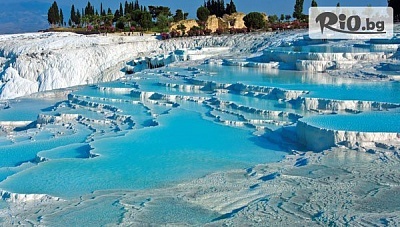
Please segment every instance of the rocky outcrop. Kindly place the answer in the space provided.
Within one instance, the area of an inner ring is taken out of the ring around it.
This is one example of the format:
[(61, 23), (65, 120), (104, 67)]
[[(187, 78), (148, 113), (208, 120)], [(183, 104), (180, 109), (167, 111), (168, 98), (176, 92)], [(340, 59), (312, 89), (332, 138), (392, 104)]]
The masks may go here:
[(344, 142), (346, 143), (346, 146), (351, 147), (359, 143), (375, 142), (384, 141), (398, 141), (400, 138), (400, 133), (376, 132), (364, 132), (350, 131), (336, 130), (320, 128), (299, 120), (296, 127), (298, 142), (304, 145), (309, 149), (315, 151), (321, 151), (332, 147)]
[[(210, 29), (213, 33), (214, 32), (218, 29), (222, 29), (226, 30), (232, 28), (238, 28), (236, 29), (246, 28), (243, 18), (246, 17), (244, 13), (237, 12), (230, 15), (226, 14), (221, 18), (222, 17), (218, 17), (215, 15), (210, 15), (207, 20), (206, 23), (206, 29)], [(178, 26), (182, 24), (183, 25), (185, 26), (185, 33), (186, 33), (193, 27), (198, 27), (200, 26), (196, 20), (192, 19), (188, 20), (184, 20), (174, 23), (170, 26), (170, 31), (175, 30), (179, 31)]]
[(229, 28), (246, 28), (243, 18), (247, 15), (246, 14), (238, 12), (230, 15), (226, 14), (223, 16), (223, 20), (229, 23)]
[(182, 25), (181, 24), (185, 26), (185, 33), (187, 33), (190, 29), (191, 28), (195, 26), (198, 27), (199, 25), (196, 20), (192, 19), (188, 20), (182, 20), (172, 24), (170, 27), (170, 31), (177, 30), (175, 31), (180, 31), (180, 29), (178, 29), (178, 26)]

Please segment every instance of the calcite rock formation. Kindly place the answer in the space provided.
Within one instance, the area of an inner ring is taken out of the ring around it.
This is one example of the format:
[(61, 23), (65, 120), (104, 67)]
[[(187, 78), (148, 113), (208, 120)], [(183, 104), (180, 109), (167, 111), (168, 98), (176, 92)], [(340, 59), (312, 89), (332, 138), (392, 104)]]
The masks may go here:
[[(238, 12), (230, 15), (226, 14), (221, 18), (222, 17), (218, 17), (215, 15), (210, 15), (207, 20), (206, 23), (206, 29), (210, 29), (213, 33), (214, 32), (218, 29), (224, 29), (224, 30), (232, 28), (238, 28), (236, 29), (246, 28), (243, 18), (247, 15), (246, 14)], [(195, 26), (199, 27), (200, 26), (198, 22), (193, 19), (189, 19), (191, 20), (184, 20), (174, 23), (170, 26), (170, 31), (175, 30), (179, 30), (178, 27), (181, 23), (182, 24), (186, 27), (185, 32), (187, 33), (190, 29), (191, 28)]]

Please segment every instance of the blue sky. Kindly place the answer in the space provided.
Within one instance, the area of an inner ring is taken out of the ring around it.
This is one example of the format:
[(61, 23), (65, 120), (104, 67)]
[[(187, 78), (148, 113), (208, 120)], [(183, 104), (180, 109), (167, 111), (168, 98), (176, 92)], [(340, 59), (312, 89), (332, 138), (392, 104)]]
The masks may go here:
[[(13, 33), (30, 32), (48, 28), (47, 17), (47, 11), (54, 0), (0, 0), (0, 34)], [(238, 11), (246, 13), (254, 11), (264, 12), (268, 15), (292, 14), (294, 6), (295, 0), (283, 0), (279, 1), (273, 0), (234, 0), (236, 6)], [(196, 9), (203, 4), (203, 0), (138, 0), (141, 5), (162, 5), (170, 7), (172, 12), (179, 8), (189, 13), (189, 18), (195, 18)], [(387, 6), (387, 0), (316, 0), (319, 6), (335, 6), (339, 1), (342, 6), (366, 6), (370, 4), (373, 6)], [(82, 8), (87, 4), (87, 0), (56, 0), (58, 5), (62, 8), (66, 17), (69, 17), (70, 8), (73, 3), (77, 8)], [(110, 7), (113, 11), (119, 7), (119, 0), (89, 0), (96, 8), (100, 8), (100, 3), (103, 2), (103, 7), (106, 8)], [(304, 10), (307, 14), (308, 8), (311, 4), (311, 0), (304, 0)], [(225, 0), (226, 4), (231, 0)]]

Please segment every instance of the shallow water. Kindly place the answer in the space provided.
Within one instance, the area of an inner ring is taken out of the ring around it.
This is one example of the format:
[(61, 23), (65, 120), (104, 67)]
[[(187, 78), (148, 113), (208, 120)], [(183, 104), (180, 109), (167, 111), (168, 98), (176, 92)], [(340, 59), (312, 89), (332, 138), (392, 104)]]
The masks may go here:
[[(214, 172), (251, 167), (260, 163), (278, 162), (291, 149), (302, 149), (295, 141), (296, 137), (289, 128), (284, 136), (291, 141), (285, 141), (280, 137), (273, 137), (285, 126), (294, 126), (299, 118), (319, 127), (342, 130), (376, 132), (398, 132), (399, 109), (377, 111), (367, 110), (358, 114), (339, 112), (335, 115), (316, 113), (274, 96), (263, 96), (224, 89), (204, 89), (194, 86), (191, 81), (215, 82), (225, 84), (238, 83), (291, 90), (307, 91), (300, 96), (342, 100), (364, 100), (382, 102), (400, 103), (399, 82), (372, 82), (332, 77), (325, 74), (314, 74), (291, 71), (283, 71), (219, 66), (201, 65), (198, 70), (170, 68), (154, 71), (147, 71), (129, 76), (120, 81), (85, 86), (74, 92), (62, 104), (55, 100), (50, 105), (47, 101), (30, 109), (27, 102), (12, 103), (10, 109), (0, 110), (0, 121), (19, 120), (35, 120), (39, 112), (57, 119), (44, 124), (39, 128), (31, 128), (1, 136), (0, 157), (0, 189), (25, 194), (47, 194), (71, 200), (94, 193), (93, 198), (73, 206), (65, 207), (58, 213), (43, 217), (42, 224), (61, 225), (66, 222), (76, 225), (96, 223), (102, 225), (119, 223), (125, 211), (112, 195), (94, 196), (101, 190), (113, 191), (151, 189), (174, 185), (187, 180), (195, 179)], [(145, 220), (152, 218), (154, 223), (162, 224), (166, 221), (176, 223), (184, 222), (194, 225), (201, 225), (222, 215), (176, 199), (159, 199), (146, 202), (147, 210), (141, 218)], [(312, 174), (318, 176), (326, 174), (322, 168)], [(10, 113), (19, 113), (17, 118), (9, 117)], [(32, 100), (34, 105), (41, 100)], [(171, 84), (180, 85), (174, 88)]]
[[(100, 156), (93, 159), (65, 159), (67, 151), (71, 157), (75, 149), (64, 147), (41, 153), (46, 157), (55, 159), (41, 164), (37, 167), (16, 175), (0, 184), (0, 188), (21, 193), (46, 193), (61, 197), (74, 197), (97, 190), (112, 189), (140, 189), (159, 186), (166, 183), (199, 177), (215, 171), (236, 168), (243, 168), (261, 162), (278, 161), (285, 153), (279, 150), (277, 146), (251, 136), (248, 130), (234, 129), (204, 120), (198, 113), (178, 109), (169, 114), (159, 118), (160, 126), (153, 128), (147, 128), (131, 132), (117, 140), (112, 137), (90, 143), (93, 148), (92, 152)], [(42, 184), (43, 181), (50, 184)], [(72, 190), (64, 190), (68, 187)]]
[(304, 90), (309, 92), (305, 97), (309, 97), (344, 100), (357, 100), (387, 102), (400, 103), (400, 82), (370, 81), (364, 81), (348, 78), (340, 78), (321, 73), (302, 72), (286, 70), (276, 70), (258, 69), (230, 66), (204, 65), (201, 68), (212, 73), (211, 75), (207, 75), (196, 77), (199, 79), (210, 80), (225, 83), (239, 82), (250, 85), (260, 85), (270, 87), (275, 87), (292, 90)]
[(40, 99), (24, 98), (20, 98), (22, 99), (17, 99), (9, 101), (9, 105), (13, 108), (1, 109), (0, 112), (0, 121), (31, 121), (36, 119), (39, 112), (55, 104), (55, 100), (49, 99)]
[(396, 109), (394, 110), (387, 110), (364, 113), (356, 114), (344, 114), (336, 115), (338, 114), (331, 115), (317, 116), (313, 116), (302, 119), (302, 121), (309, 123), (314, 126), (323, 128), (339, 130), (348, 131), (375, 132), (389, 132), (400, 133), (400, 109)]
[[(375, 50), (374, 48), (370, 48), (369, 46), (364, 48), (351, 46), (341, 46), (321, 45), (315, 45), (311, 46), (300, 46), (280, 47), (270, 48), (271, 50), (286, 51), (296, 52), (309, 53), (359, 53), (378, 52), (383, 52), (383, 50)], [(391, 52), (394, 50), (390, 50), (387, 52)]]

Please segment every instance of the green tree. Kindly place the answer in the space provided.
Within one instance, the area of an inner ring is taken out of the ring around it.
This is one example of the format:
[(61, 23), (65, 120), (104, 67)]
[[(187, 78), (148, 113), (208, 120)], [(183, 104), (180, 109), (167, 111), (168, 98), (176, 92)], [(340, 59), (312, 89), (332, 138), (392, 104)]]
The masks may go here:
[(265, 16), (258, 12), (250, 12), (250, 13), (246, 15), (243, 19), (247, 28), (254, 29), (261, 29), (265, 27), (266, 23), (266, 22), (264, 17)]
[(119, 19), (123, 16), (119, 13), (121, 12), (117, 9), (114, 14), (114, 18), (113, 22), (115, 22), (119, 21)]
[(277, 15), (275, 14), (276, 15), (272, 15), (268, 16), (268, 21), (271, 23), (276, 23), (279, 19)]
[(221, 17), (225, 14), (226, 10), (224, 0), (219, 0), (218, 3), (218, 10), (216, 15), (219, 17)]
[(106, 14), (105, 10), (103, 8), (102, 2), (100, 5), (100, 14), (101, 16), (105, 16)]
[(111, 27), (114, 19), (114, 15), (111, 13), (113, 12), (109, 13), (104, 16), (102, 16), (104, 24), (106, 25), (104, 26)]
[[(225, 7), (224, 0), (209, 0), (203, 5), (210, 11), (210, 15), (215, 15), (218, 17), (222, 17), (227, 11)], [(235, 7), (233, 3), (233, 5), (236, 11), (236, 5)]]
[(70, 17), (71, 23), (70, 27), (71, 26), (73, 25), (71, 24), (77, 24), (76, 22), (77, 18), (74, 3), (71, 7)]
[(157, 26), (159, 30), (165, 32), (163, 31), (168, 31), (168, 29), (169, 21), (167, 16), (163, 14), (159, 14), (161, 15), (158, 15), (157, 20)]
[(280, 22), (284, 21), (285, 20), (285, 16), (286, 15), (282, 14), (280, 16)]
[(93, 7), (90, 2), (89, 0), (85, 8), (84, 13), (86, 16), (90, 16), (95, 15), (94, 5)]
[(236, 7), (233, 1), (234, 0), (231, 0), (229, 4), (228, 2), (226, 9), (226, 13), (230, 15), (237, 12)]
[(132, 10), (139, 10), (140, 8), (140, 6), (138, 0), (135, 0), (135, 3), (133, 7), (132, 6)]
[(125, 28), (125, 24), (121, 19), (121, 17), (116, 23), (116, 28), (123, 30)]
[(206, 7), (202, 6), (198, 8), (197, 11), (197, 17), (200, 21), (204, 22), (207, 21), (208, 18), (210, 14), (210, 12)]
[(299, 20), (303, 18), (303, 6), (304, 0), (296, 0), (295, 6), (294, 7), (293, 18), (295, 18)]
[(124, 13), (122, 3), (120, 2), (119, 8), (119, 12), (120, 16), (124, 16)]
[(77, 9), (76, 15), (76, 19), (75, 23), (76, 25), (80, 25), (82, 21), (82, 16), (79, 10)]
[(146, 11), (142, 11), (144, 12), (141, 12), (140, 18), (138, 22), (139, 22), (139, 23), (142, 28), (147, 30), (153, 27), (154, 25), (152, 19), (152, 17), (150, 13)]
[(289, 15), (285, 15), (285, 20), (288, 21), (291, 19), (291, 15), (287, 14)]
[(49, 9), (48, 12), (48, 22), (53, 26), (57, 24), (59, 24), (60, 20), (59, 9), (57, 4), (55, 0)]
[(140, 20), (142, 16), (142, 11), (141, 11), (137, 9), (137, 10), (132, 11), (131, 13), (126, 15), (127, 19), (128, 17), (128, 22), (135, 22), (139, 23)]
[(64, 17), (62, 9), (60, 7), (59, 16), (60, 20), (59, 18), (59, 23), (62, 27), (64, 23)]
[(129, 4), (126, 0), (125, 2), (124, 9), (123, 13), (124, 12), (123, 14), (126, 15), (130, 13), (132, 12), (129, 12), (130, 6), (129, 8)]
[(316, 1), (314, 0), (312, 0), (311, 5), (311, 7), (317, 7), (318, 5)]
[(184, 15), (182, 10), (181, 9), (177, 9), (176, 12), (176, 13), (173, 17), (173, 18), (175, 22), (180, 22), (178, 21), (184, 20)]
[(172, 15), (172, 14), (169, 7), (161, 6), (149, 6), (148, 8), (150, 13), (151, 13), (153, 19), (156, 19), (159, 15), (163, 15), (167, 17), (173, 16)]

